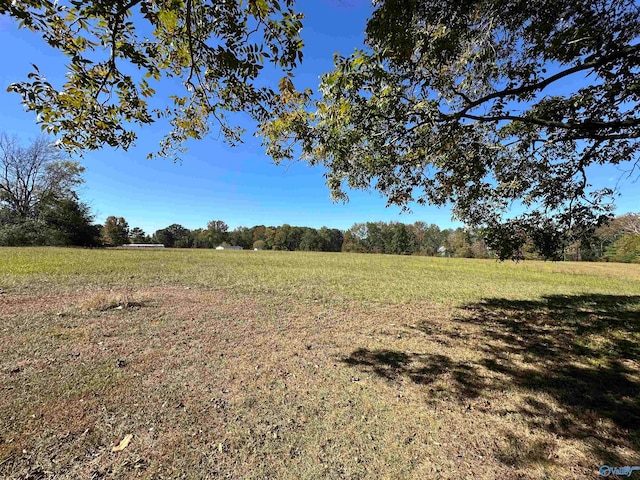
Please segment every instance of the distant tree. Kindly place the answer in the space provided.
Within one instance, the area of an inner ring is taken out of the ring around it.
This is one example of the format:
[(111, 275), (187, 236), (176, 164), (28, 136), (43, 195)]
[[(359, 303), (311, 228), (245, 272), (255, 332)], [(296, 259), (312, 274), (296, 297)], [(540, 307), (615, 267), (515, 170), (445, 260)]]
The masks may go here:
[(263, 225), (258, 225), (253, 227), (252, 231), (253, 239), (254, 242), (260, 240), (265, 240), (266, 234), (266, 227)]
[(468, 233), (462, 228), (458, 228), (450, 232), (446, 242), (446, 246), (448, 253), (455, 257), (464, 258), (473, 258), (473, 253)]
[(245, 249), (249, 249), (252, 248), (253, 242), (253, 232), (250, 228), (239, 226), (227, 235), (229, 243), (233, 245), (241, 246)]
[(174, 247), (175, 239), (171, 231), (165, 228), (166, 229), (160, 229), (155, 232), (152, 238), (154, 243), (163, 244), (165, 247), (170, 248)]
[(594, 231), (592, 236), (585, 243), (587, 248), (583, 248), (586, 252), (587, 260), (591, 256), (608, 261), (618, 261), (625, 262), (634, 261), (634, 237), (640, 237), (640, 213), (628, 213), (616, 217)]
[(351, 230), (347, 230), (343, 237), (343, 243), (341, 249), (342, 252), (358, 252), (362, 251), (359, 246), (357, 240), (354, 236)]
[(190, 248), (193, 244), (193, 239), (190, 230), (186, 228), (179, 224), (172, 224), (165, 229), (170, 232), (173, 237), (174, 242), (173, 246), (177, 248)]
[(270, 249), (268, 250), (274, 249), (274, 243), (276, 231), (277, 230), (273, 227), (268, 227), (266, 228), (265, 229), (265, 235), (264, 239), (265, 241), (265, 249)]
[(226, 236), (226, 240), (229, 245), (237, 246), (241, 246), (243, 236), (241, 231), (237, 228), (228, 232)]
[(193, 239), (193, 247), (198, 248), (212, 248), (208, 240), (208, 234), (207, 230), (202, 228), (200, 228), (191, 230), (191, 234)]
[(41, 204), (41, 215), (45, 225), (51, 230), (50, 237), (48, 244), (64, 246), (80, 246), (93, 247), (101, 245), (100, 230), (99, 226), (93, 224), (93, 217), (90, 213), (88, 206), (73, 198), (65, 198), (61, 199), (50, 199), (45, 204)]
[(612, 223), (614, 223), (618, 229), (622, 232), (636, 235), (640, 235), (640, 213), (628, 213), (622, 215), (615, 218)]
[(386, 231), (387, 225), (383, 222), (367, 222), (364, 228), (359, 228), (357, 235), (361, 240), (361, 242), (368, 252), (373, 253), (387, 253), (387, 248)]
[(317, 230), (313, 228), (304, 228), (301, 236), (299, 245), (297, 249), (304, 251), (321, 251), (323, 244), (322, 238), (319, 234)]
[(284, 224), (276, 229), (273, 241), (273, 250), (288, 250), (288, 244), (289, 236), (291, 232), (291, 226), (287, 224)]
[[(241, 246), (244, 248), (246, 248), (242, 245), (243, 241), (243, 232), (238, 228), (237, 228), (228, 232), (226, 236), (227, 241), (230, 245), (237, 246)], [(240, 227), (243, 228), (245, 227)]]
[(640, 263), (640, 235), (636, 235), (627, 233), (624, 233), (611, 245), (607, 249), (605, 253), (607, 260), (611, 261), (629, 263)]
[(343, 252), (346, 245), (349, 249), (345, 251), (361, 252), (363, 253), (370, 251), (370, 245), (368, 241), (368, 224), (364, 223), (356, 223), (345, 233), (343, 243)]
[(340, 252), (342, 247), (343, 241), (343, 233), (338, 229), (330, 229), (324, 226), (318, 231), (318, 235), (320, 236), (322, 244), (321, 251), (334, 252)]
[(114, 246), (120, 246), (129, 243), (129, 226), (125, 219), (122, 217), (109, 216), (106, 220), (103, 228), (102, 235), (103, 242), (107, 245)]
[(52, 245), (58, 245), (60, 234), (43, 222), (38, 220), (29, 219), (21, 222), (6, 223), (0, 226), (0, 246), (29, 246)]
[(129, 238), (132, 243), (141, 244), (142, 244), (146, 243), (147, 237), (144, 231), (139, 227), (135, 227), (130, 230), (129, 234)]
[(209, 246), (212, 248), (214, 248), (220, 245), (227, 240), (229, 227), (224, 221), (220, 220), (213, 220), (207, 223), (207, 234)]
[(471, 244), (471, 254), (473, 258), (492, 258), (496, 256), (491, 250), (486, 243), (484, 236), (484, 231), (477, 229), (468, 229), (468, 240)]
[(287, 250), (292, 251), (300, 250), (300, 243), (305, 230), (305, 227), (300, 227), (294, 226), (289, 228), (290, 230), (287, 236)]
[(0, 222), (0, 245), (9, 246), (34, 246), (41, 245), (64, 246), (77, 246), (94, 247), (102, 244), (100, 226), (93, 224), (93, 217), (90, 213), (88, 206), (73, 198), (51, 199), (39, 204), (37, 217), (20, 220), (13, 218), (8, 222)]
[(74, 189), (82, 183), (81, 173), (85, 170), (79, 163), (67, 160), (46, 137), (40, 137), (26, 147), (20, 144), (16, 138), (11, 138), (4, 134), (0, 134), (0, 245), (62, 245), (95, 246), (99, 244), (98, 229), (93, 223), (93, 219), (88, 206), (80, 202)]
[(442, 232), (438, 226), (434, 224), (431, 224), (426, 228), (422, 244), (426, 254), (433, 256), (437, 255), (438, 248), (443, 245), (445, 239), (447, 234)]
[(254, 249), (263, 250), (265, 249), (265, 241), (263, 240), (257, 240), (253, 243), (253, 247)]
[(386, 253), (399, 254), (409, 254), (413, 253), (414, 241), (411, 230), (403, 223), (393, 223), (388, 227), (391, 233), (390, 240), (390, 246)]
[(596, 235), (586, 238), (579, 244), (580, 258), (583, 261), (598, 261), (602, 259), (603, 253), (601, 246), (600, 241)]
[(426, 234), (426, 230), (428, 227), (426, 223), (422, 221), (416, 221), (413, 225), (408, 226), (412, 230), (415, 241), (415, 252), (421, 255), (425, 255), (426, 253), (424, 246), (424, 242)]
[(22, 146), (16, 138), (11, 138), (4, 134), (0, 134), (0, 208), (4, 209), (4, 218), (9, 218), (13, 221), (21, 221), (38, 218), (39, 207), (42, 203), (58, 199), (78, 199), (74, 189), (83, 182), (81, 175), (84, 169), (78, 162), (67, 160), (46, 137), (39, 137), (27, 147)]
[(603, 225), (598, 228), (594, 231), (594, 235), (598, 238), (600, 245), (600, 249), (602, 255), (605, 248), (616, 240), (621, 234), (620, 228), (616, 225), (614, 218), (614, 220)]

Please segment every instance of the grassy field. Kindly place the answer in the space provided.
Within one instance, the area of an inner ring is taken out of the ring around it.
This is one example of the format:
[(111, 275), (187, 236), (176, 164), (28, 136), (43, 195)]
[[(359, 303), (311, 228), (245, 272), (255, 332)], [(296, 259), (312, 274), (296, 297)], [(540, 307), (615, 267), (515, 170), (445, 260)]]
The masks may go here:
[[(0, 478), (347, 478), (556, 479), (597, 478), (599, 465), (640, 465), (640, 265), (526, 262), (518, 264), (476, 260), (350, 254), (163, 250), (152, 251), (4, 248), (0, 256)], [(129, 434), (131, 442), (120, 451), (111, 451)]]

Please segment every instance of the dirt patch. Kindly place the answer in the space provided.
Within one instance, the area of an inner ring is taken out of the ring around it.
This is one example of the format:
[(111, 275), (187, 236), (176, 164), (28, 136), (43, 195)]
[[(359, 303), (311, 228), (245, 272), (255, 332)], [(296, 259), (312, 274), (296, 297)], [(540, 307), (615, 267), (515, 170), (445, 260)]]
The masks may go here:
[(78, 295), (23, 295), (15, 296), (4, 293), (0, 298), (0, 320), (10, 316), (14, 316), (24, 314), (31, 314), (55, 311), (59, 311), (64, 308), (70, 305)]

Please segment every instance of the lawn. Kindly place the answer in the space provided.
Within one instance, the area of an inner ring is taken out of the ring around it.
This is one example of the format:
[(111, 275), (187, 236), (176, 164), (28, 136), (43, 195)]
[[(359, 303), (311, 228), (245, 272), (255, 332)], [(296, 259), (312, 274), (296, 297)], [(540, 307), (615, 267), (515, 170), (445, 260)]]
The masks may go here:
[[(347, 478), (556, 479), (597, 478), (599, 466), (640, 465), (640, 265), (525, 262), (519, 264), (477, 260), (376, 255), (280, 252), (169, 250), (143, 251), (33, 248), (0, 249), (0, 478)], [(113, 451), (126, 436), (131, 441), (119, 451)]]

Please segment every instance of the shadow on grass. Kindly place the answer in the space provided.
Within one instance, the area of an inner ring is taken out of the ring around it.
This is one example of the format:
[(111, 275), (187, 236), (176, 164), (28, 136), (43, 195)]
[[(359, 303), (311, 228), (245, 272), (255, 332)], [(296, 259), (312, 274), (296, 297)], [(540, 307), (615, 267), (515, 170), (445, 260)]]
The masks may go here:
[[(566, 407), (591, 410), (611, 420), (622, 429), (640, 429), (640, 384), (637, 377), (639, 373), (637, 361), (640, 357), (640, 296), (581, 295), (577, 296), (548, 296), (537, 302), (527, 301), (489, 300), (465, 307), (471, 312), (471, 318), (458, 319), (462, 322), (473, 322), (482, 326), (491, 343), (480, 346), (486, 354), (483, 364), (488, 369), (505, 375), (518, 385), (534, 391), (542, 391), (552, 395)], [(530, 408), (538, 411), (541, 407), (533, 403)]]
[(482, 379), (477, 375), (476, 368), (472, 365), (452, 361), (449, 357), (442, 355), (426, 355), (414, 353), (407, 353), (389, 350), (379, 350), (357, 349), (347, 358), (343, 360), (346, 364), (363, 368), (372, 372), (379, 376), (389, 380), (393, 380), (403, 376), (410, 378), (415, 384), (428, 385), (433, 384), (446, 374), (452, 377), (456, 385), (456, 393), (466, 398), (476, 398), (483, 389)]
[[(596, 295), (551, 296), (532, 301), (493, 299), (466, 305), (452, 324), (475, 329), (474, 336), (464, 339), (481, 353), (481, 359), (473, 362), (454, 361), (446, 348), (437, 356), (386, 350), (374, 351), (358, 349), (343, 361), (348, 364), (359, 366), (387, 379), (403, 375), (419, 384), (427, 384), (446, 377), (448, 387), (456, 397), (466, 399), (491, 394), (491, 390), (518, 390), (523, 399), (518, 413), (534, 428), (544, 430), (558, 437), (574, 439), (585, 443), (596, 457), (609, 464), (627, 464), (631, 460), (640, 461), (640, 322), (640, 296)], [(633, 450), (636, 458), (619, 458), (620, 447)], [(455, 341), (455, 328), (441, 328), (437, 334), (448, 336)], [(434, 329), (425, 318), (424, 325), (417, 328), (431, 335)], [(554, 399), (555, 406), (542, 400), (549, 396)], [(514, 464), (510, 459), (504, 458), (503, 462)]]

